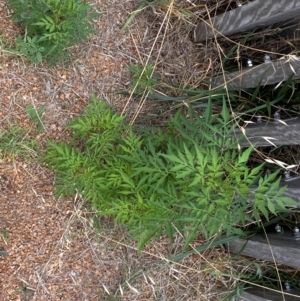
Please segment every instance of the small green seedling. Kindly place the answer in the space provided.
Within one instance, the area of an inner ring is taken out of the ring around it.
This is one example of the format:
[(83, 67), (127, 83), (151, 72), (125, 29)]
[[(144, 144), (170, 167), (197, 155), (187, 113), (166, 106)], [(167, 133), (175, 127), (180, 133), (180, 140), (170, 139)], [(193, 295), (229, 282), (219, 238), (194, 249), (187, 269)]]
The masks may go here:
[(31, 121), (37, 125), (37, 132), (40, 133), (44, 130), (44, 126), (42, 120), (43, 114), (45, 110), (45, 106), (42, 106), (37, 109), (33, 106), (31, 105), (27, 105), (25, 109), (26, 109), (27, 114), (31, 117)]

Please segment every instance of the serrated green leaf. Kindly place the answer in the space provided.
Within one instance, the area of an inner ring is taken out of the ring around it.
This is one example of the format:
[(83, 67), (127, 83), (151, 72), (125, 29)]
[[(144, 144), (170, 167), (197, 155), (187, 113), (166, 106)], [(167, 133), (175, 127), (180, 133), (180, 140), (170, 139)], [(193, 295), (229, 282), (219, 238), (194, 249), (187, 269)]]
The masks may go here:
[(185, 171), (177, 173), (176, 175), (176, 179), (181, 179), (185, 178), (190, 175), (194, 173), (194, 171), (192, 170), (185, 170)]
[(189, 185), (189, 187), (198, 186), (202, 181), (201, 180), (201, 176), (197, 175), (198, 176), (195, 176), (193, 180)]
[(267, 220), (269, 220), (269, 216), (268, 211), (267, 211), (265, 206), (263, 202), (259, 201), (255, 203), (257, 204), (256, 205), (258, 209), (264, 216)]
[[(265, 176), (264, 184), (265, 183), (269, 183), (274, 181), (275, 179), (276, 178), (277, 178), (280, 171), (280, 169), (278, 169), (278, 170), (274, 172), (271, 174)], [(280, 177), (279, 177), (276, 182), (279, 181), (278, 183), (278, 185), (281, 179)]]
[(255, 196), (258, 200), (264, 200), (265, 196), (264, 194), (260, 193), (256, 193)]
[(274, 204), (268, 199), (267, 202), (267, 204), (269, 211), (275, 215), (277, 214)]
[(172, 155), (168, 154), (170, 155), (164, 154), (162, 154), (160, 155), (172, 162), (183, 164), (185, 164), (185, 162), (180, 159), (175, 155)]
[(247, 150), (243, 151), (243, 153), (239, 156), (238, 163), (238, 164), (245, 163), (248, 161), (250, 155), (253, 151), (253, 147), (249, 147)]
[(133, 181), (127, 174), (120, 170), (119, 171), (119, 172), (124, 182), (128, 184), (130, 187), (134, 187), (135, 186)]
[(210, 204), (207, 210), (207, 214), (211, 214), (215, 209), (215, 205), (214, 204)]
[(188, 160), (189, 165), (192, 167), (194, 166), (194, 157), (191, 153), (187, 147), (185, 143), (183, 144), (185, 153)]
[(169, 170), (172, 172), (177, 172), (181, 170), (185, 169), (188, 167), (186, 165), (178, 164), (176, 165)]

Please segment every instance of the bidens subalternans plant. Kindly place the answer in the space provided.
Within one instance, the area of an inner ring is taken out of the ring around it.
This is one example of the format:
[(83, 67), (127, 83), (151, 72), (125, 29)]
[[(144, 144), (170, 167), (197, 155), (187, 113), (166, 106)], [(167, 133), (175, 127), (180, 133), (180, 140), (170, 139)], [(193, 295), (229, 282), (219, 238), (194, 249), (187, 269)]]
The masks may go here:
[(85, 39), (93, 32), (91, 25), (93, 18), (97, 15), (89, 12), (91, 8), (85, 1), (79, 0), (8, 0), (8, 8), (13, 11), (12, 17), (14, 21), (22, 27), (24, 31), (23, 35), (18, 37), (16, 41), (17, 48), (22, 54), (26, 55), (28, 59), (35, 63), (41, 62), (44, 56), (50, 63), (54, 64), (67, 58), (70, 54), (67, 48)]
[(77, 191), (101, 213), (113, 216), (118, 221), (126, 225), (134, 236), (139, 239), (139, 249), (151, 238), (166, 234), (172, 239), (176, 230), (186, 238), (186, 247), (200, 232), (208, 239), (215, 235), (241, 233), (240, 227), (253, 222), (259, 222), (262, 214), (268, 219), (270, 212), (276, 214), (286, 210), (285, 205), (294, 203), (291, 199), (282, 197), (283, 188), (279, 188), (278, 172), (263, 176), (261, 175), (262, 165), (252, 168), (246, 165), (253, 148), (237, 151), (237, 140), (232, 133), (236, 127), (230, 121), (230, 116), (224, 100), (222, 114), (213, 116), (210, 104), (202, 118), (191, 110), (186, 118), (181, 111), (171, 118), (168, 129), (150, 129), (139, 132), (131, 126), (124, 125), (124, 118), (113, 112), (104, 102), (99, 102), (95, 96), (84, 113), (69, 124), (69, 128), (73, 130), (73, 139), (64, 143), (49, 142), (45, 160), (56, 175), (57, 194), (73, 195)]

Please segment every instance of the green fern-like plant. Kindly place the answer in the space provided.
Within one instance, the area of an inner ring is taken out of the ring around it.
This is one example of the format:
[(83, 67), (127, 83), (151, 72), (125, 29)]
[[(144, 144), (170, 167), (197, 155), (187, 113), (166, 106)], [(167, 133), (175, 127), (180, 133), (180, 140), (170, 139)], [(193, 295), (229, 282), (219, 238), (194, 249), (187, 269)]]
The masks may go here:
[(111, 215), (118, 221), (128, 226), (132, 234), (139, 239), (140, 250), (151, 238), (166, 234), (172, 239), (176, 230), (186, 238), (186, 246), (196, 238), (199, 231), (208, 239), (216, 235), (242, 234), (241, 227), (253, 222), (259, 222), (262, 215), (268, 220), (270, 213), (275, 214), (286, 211), (286, 205), (294, 204), (291, 199), (282, 197), (284, 189), (279, 187), (278, 171), (266, 176), (262, 175), (262, 165), (252, 168), (247, 167), (247, 161), (253, 149), (249, 148), (243, 151), (237, 151), (237, 139), (232, 134), (236, 126), (230, 122), (230, 117), (225, 101), (220, 115), (213, 115), (210, 104), (202, 118), (191, 109), (187, 118), (179, 111), (171, 120), (167, 130), (147, 130), (138, 134), (133, 127), (125, 126), (123, 118), (114, 113), (104, 102), (99, 102), (95, 96), (92, 102), (83, 115), (75, 119), (69, 126), (73, 131), (73, 139), (67, 143), (50, 142), (45, 158), (46, 163), (56, 172), (57, 194), (73, 194), (77, 191), (101, 213)]
[(13, 10), (12, 19), (24, 29), (24, 38), (19, 36), (16, 42), (17, 48), (21, 53), (26, 55), (28, 59), (35, 63), (41, 62), (43, 56), (49, 62), (54, 64), (69, 57), (70, 53), (67, 48), (87, 38), (93, 31), (91, 25), (93, 19), (96, 15), (90, 13), (90, 7), (85, 1), (79, 0), (8, 0), (8, 7)]

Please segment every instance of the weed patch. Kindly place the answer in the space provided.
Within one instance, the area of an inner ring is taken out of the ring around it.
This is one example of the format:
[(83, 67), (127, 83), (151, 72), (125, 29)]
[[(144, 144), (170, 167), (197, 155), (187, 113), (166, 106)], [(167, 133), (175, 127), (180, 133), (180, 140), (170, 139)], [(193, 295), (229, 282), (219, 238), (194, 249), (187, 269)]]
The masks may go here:
[(17, 125), (13, 125), (6, 129), (0, 129), (0, 156), (18, 156), (29, 157), (34, 151), (32, 150), (36, 148), (36, 140), (31, 140), (26, 138), (26, 131)]
[(100, 214), (111, 215), (118, 221), (126, 225), (135, 238), (139, 239), (139, 250), (153, 237), (159, 237), (164, 233), (172, 240), (177, 230), (185, 237), (185, 247), (195, 239), (200, 231), (207, 239), (226, 233), (226, 235), (243, 233), (240, 228), (250, 223), (259, 222), (262, 215), (269, 220), (269, 213), (275, 214), (286, 211), (285, 205), (294, 203), (291, 199), (282, 197), (285, 188), (279, 188), (278, 171), (264, 176), (262, 172), (263, 164), (251, 169), (246, 164), (253, 149), (249, 148), (244, 151), (237, 151), (237, 140), (231, 135), (236, 126), (230, 122), (231, 117), (224, 101), (222, 113), (214, 116), (209, 105), (202, 118), (191, 109), (187, 118), (180, 112), (170, 119), (168, 128), (164, 131), (150, 129), (136, 134), (134, 127), (124, 125), (124, 119), (112, 111), (104, 102), (99, 102), (95, 96), (92, 102), (83, 115), (71, 122), (68, 127), (73, 130), (73, 137), (71, 141), (64, 143), (49, 142), (45, 161), (56, 174), (57, 195), (74, 195), (77, 191), (97, 208)]
[(93, 31), (91, 25), (93, 19), (97, 15), (90, 13), (90, 6), (85, 1), (69, 0), (62, 1), (58, 0), (9, 0), (8, 5), (9, 9), (13, 10), (12, 19), (24, 29), (24, 34), (16, 39), (16, 46), (18, 51), (26, 56), (32, 63), (40, 63), (44, 57), (50, 64), (55, 64), (64, 60), (70, 57), (70, 53), (67, 48), (86, 39)]

